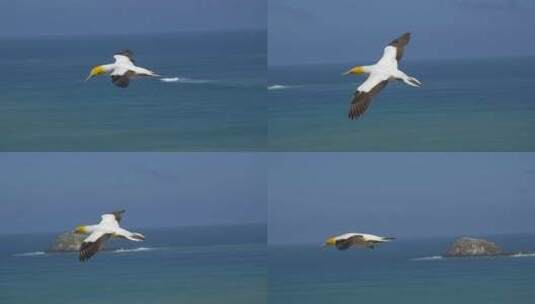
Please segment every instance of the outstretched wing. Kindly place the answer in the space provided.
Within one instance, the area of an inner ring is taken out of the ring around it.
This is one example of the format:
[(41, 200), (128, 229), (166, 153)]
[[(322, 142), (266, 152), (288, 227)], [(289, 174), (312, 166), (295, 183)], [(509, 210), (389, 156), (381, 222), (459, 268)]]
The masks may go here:
[(353, 120), (360, 117), (368, 108), (371, 102), (376, 95), (387, 85), (388, 81), (381, 78), (370, 76), (356, 91), (352, 100), (348, 114), (348, 117)]
[(392, 41), (389, 45), (390, 46), (396, 49), (396, 60), (398, 61), (402, 58), (404, 51), (404, 47), (409, 43), (411, 35), (408, 31), (396, 39)]
[(119, 222), (122, 220), (122, 214), (125, 213), (125, 209), (121, 209), (123, 210), (119, 210), (111, 212), (112, 215), (114, 215), (116, 221)]
[(86, 261), (98, 252), (102, 247), (104, 242), (109, 239), (112, 235), (99, 231), (97, 231), (90, 234), (82, 243), (79, 252), (79, 260), (82, 262)]
[(124, 88), (128, 87), (130, 78), (136, 74), (132, 70), (117, 68), (111, 75), (111, 77), (112, 83), (119, 87)]
[(356, 235), (348, 238), (342, 239), (338, 239), (335, 244), (336, 248), (340, 250), (344, 250), (348, 249), (353, 245), (360, 245), (364, 240), (362, 236), (360, 235)]
[(122, 220), (122, 214), (126, 211), (124, 210), (117, 210), (119, 211), (114, 211), (110, 213), (104, 214), (101, 216), (101, 220), (99, 224), (99, 225), (118, 226), (120, 221)]
[(387, 46), (385, 47), (383, 55), (378, 62), (378, 64), (383, 65), (392, 65), (397, 67), (398, 62), (402, 58), (404, 51), (404, 47), (409, 43), (410, 39), (410, 33), (406, 33), (394, 40)]
[(116, 63), (125, 64), (132, 64), (135, 62), (133, 58), (133, 52), (130, 50), (127, 49), (117, 53), (113, 56), (116, 61)]
[(357, 245), (360, 246), (367, 245), (368, 243), (362, 235), (355, 235), (351, 237), (347, 240), (353, 245)]
[(112, 75), (111, 78), (112, 79), (112, 83), (119, 87), (124, 88), (128, 87), (129, 83), (129, 78), (123, 75), (119, 76), (120, 75)]

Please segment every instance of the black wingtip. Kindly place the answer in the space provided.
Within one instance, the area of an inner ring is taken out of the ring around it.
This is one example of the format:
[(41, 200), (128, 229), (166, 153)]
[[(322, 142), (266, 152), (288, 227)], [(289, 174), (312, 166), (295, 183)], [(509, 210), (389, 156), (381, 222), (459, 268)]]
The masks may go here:
[(133, 53), (130, 49), (125, 49), (117, 53), (118, 54), (123, 55), (129, 57), (130, 57), (134, 54)]

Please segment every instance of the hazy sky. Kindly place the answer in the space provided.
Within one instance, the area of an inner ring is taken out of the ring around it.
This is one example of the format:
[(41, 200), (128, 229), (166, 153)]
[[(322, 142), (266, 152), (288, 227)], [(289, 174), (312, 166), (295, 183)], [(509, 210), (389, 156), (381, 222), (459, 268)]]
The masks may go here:
[(265, 0), (126, 0), (119, 1), (98, 0), (0, 0), (0, 36), (28, 36), (58, 34), (136, 33), (210, 30), (265, 29), (266, 23), (266, 5)]
[(535, 153), (343, 153), (339, 154), (317, 153), (278, 153), (270, 155), (269, 164), (268, 238), (270, 243), (320, 243), (328, 236), (350, 231), (365, 232), (401, 237), (448, 236), (535, 232), (534, 217), (535, 209)]
[(77, 224), (91, 224), (99, 221), (101, 213), (123, 208), (127, 210), (123, 220), (126, 227), (165, 227), (189, 225), (226, 224), (266, 222), (265, 165), (258, 155), (235, 153), (70, 153), (0, 153), (0, 228), (0, 233), (44, 231), (59, 231), (71, 229)]
[(385, 45), (404, 32), (409, 31), (414, 34), (404, 59), (410, 60), (467, 57), (485, 57), (527, 55), (535, 55), (535, 1), (531, 0), (377, 0), (268, 0), (268, 41), (269, 63), (275, 65), (314, 63), (346, 63), (350, 62), (366, 64), (375, 60), (380, 56)]

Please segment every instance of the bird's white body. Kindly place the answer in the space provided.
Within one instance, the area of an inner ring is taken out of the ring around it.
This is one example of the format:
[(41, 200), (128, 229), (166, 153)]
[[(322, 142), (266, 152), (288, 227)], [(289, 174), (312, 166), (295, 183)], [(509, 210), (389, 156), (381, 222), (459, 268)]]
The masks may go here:
[(136, 73), (133, 75), (148, 76), (152, 76), (156, 77), (160, 76), (152, 71), (141, 67), (135, 66), (133, 62), (127, 56), (123, 55), (114, 55), (115, 62), (114, 63), (102, 65), (103, 69), (108, 73), (113, 76), (121, 76), (125, 75), (129, 71)]
[(364, 241), (369, 242), (369, 241), (374, 242), (386, 242), (391, 240), (391, 239), (371, 234), (359, 233), (344, 233), (333, 238), (336, 240), (343, 240), (348, 239), (355, 236), (360, 236), (362, 237)]
[(74, 232), (77, 233), (89, 234), (83, 241), (80, 247), (79, 253), (80, 251), (79, 260), (82, 262), (86, 261), (98, 252), (103, 246), (104, 242), (113, 237), (124, 238), (133, 241), (142, 241), (146, 238), (142, 234), (131, 232), (120, 227), (119, 222), (121, 221), (124, 210), (120, 210), (107, 214), (103, 214), (99, 223), (95, 225), (81, 225), (77, 226)]
[(118, 223), (113, 214), (105, 214), (101, 216), (101, 220), (99, 224), (93, 225), (86, 225), (85, 228), (89, 235), (83, 242), (95, 242), (101, 237), (106, 234), (110, 234), (115, 237), (122, 237), (134, 241), (143, 241), (135, 236), (141, 235), (138, 233), (133, 233), (127, 230), (120, 227)]
[(403, 55), (405, 46), (409, 43), (411, 34), (405, 33), (385, 47), (382, 57), (373, 65), (361, 66), (355, 66), (343, 75), (353, 74), (358, 75), (363, 73), (368, 74), (368, 78), (358, 87), (353, 96), (348, 114), (349, 119), (357, 119), (366, 112), (374, 97), (392, 80), (399, 80), (411, 86), (417, 87), (421, 86), (421, 82), (415, 78), (409, 76), (398, 68), (398, 64)]
[(359, 86), (357, 90), (364, 92), (369, 92), (378, 84), (383, 81), (396, 80), (400, 80), (411, 86), (419, 87), (422, 83), (416, 79), (405, 74), (405, 73), (398, 69), (398, 62), (396, 59), (397, 52), (395, 47), (388, 45), (390, 46), (385, 47), (383, 55), (376, 64), (367, 66), (362, 66), (364, 72), (370, 74), (366, 81)]
[(350, 232), (352, 233), (346, 233), (328, 238), (325, 242), (323, 246), (331, 246), (335, 247), (339, 250), (346, 250), (353, 246), (366, 247), (370, 248), (374, 248), (377, 244), (386, 242), (395, 239), (391, 237), (384, 237), (371, 234)]
[(132, 52), (128, 50), (125, 50), (113, 56), (116, 61), (113, 63), (95, 66), (90, 72), (86, 80), (86, 81), (95, 76), (107, 74), (111, 76), (112, 83), (119, 87), (124, 88), (128, 87), (130, 80), (131, 79), (137, 76), (146, 76), (159, 77), (161, 76), (148, 69), (134, 65), (134, 61), (132, 58)]

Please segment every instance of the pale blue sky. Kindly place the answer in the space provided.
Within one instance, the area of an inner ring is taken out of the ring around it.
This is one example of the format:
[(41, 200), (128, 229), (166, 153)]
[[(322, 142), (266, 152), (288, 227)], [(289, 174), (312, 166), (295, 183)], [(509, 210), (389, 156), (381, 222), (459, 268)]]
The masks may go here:
[(211, 31), (253, 29), (265, 29), (266, 23), (266, 5), (265, 0), (125, 0), (118, 1), (100, 0), (15, 0), (0, 0), (0, 37), (5, 36), (71, 35), (76, 34), (111, 34), (115, 33), (128, 34), (183, 31)]
[(129, 227), (168, 227), (190, 225), (232, 224), (249, 223), (266, 223), (266, 207), (264, 163), (259, 155), (243, 153), (0, 153), (0, 229), (1, 233), (50, 231), (70, 230), (75, 224), (99, 222), (101, 213), (123, 208), (127, 210), (124, 221)]
[(385, 45), (404, 32), (409, 31), (414, 35), (403, 60), (420, 60), (450, 58), (472, 58), (535, 55), (535, 1), (528, 0), (374, 0), (267, 0), (269, 13), (268, 22), (268, 52), (270, 65), (283, 65), (317, 63), (345, 63), (366, 64), (375, 60), (380, 56)]
[(269, 158), (268, 238), (270, 243), (320, 243), (324, 238), (335, 234), (352, 231), (373, 233), (403, 238), (437, 236), (481, 235), (509, 233), (535, 233), (534, 216), (535, 208), (535, 153), (305, 153), (273, 153)]

